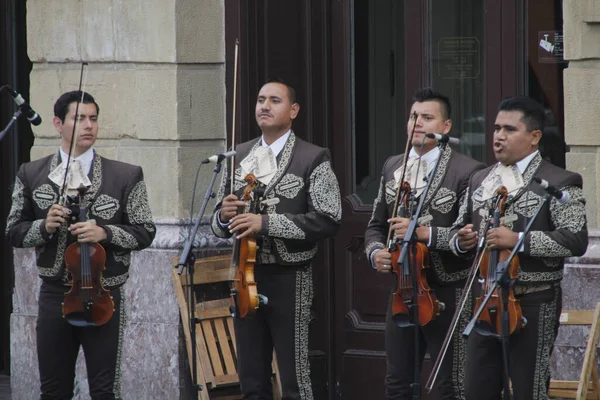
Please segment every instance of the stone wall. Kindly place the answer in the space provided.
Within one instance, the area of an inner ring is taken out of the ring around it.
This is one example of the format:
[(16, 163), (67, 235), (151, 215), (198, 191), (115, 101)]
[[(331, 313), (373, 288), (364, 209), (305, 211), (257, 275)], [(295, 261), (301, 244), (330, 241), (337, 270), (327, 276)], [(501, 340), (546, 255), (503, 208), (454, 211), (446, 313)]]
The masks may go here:
[[(177, 399), (185, 397), (183, 382), (190, 376), (184, 369), (186, 356), (182, 346), (179, 311), (171, 281), (171, 258), (181, 252), (192, 195), (193, 182), (200, 160), (224, 150), (225, 144), (225, 65), (224, 1), (218, 0), (27, 0), (28, 55), (33, 64), (30, 93), (43, 120), (42, 124), (34, 128), (35, 142), (30, 156), (34, 159), (56, 152), (60, 143), (59, 136), (52, 126), (53, 104), (62, 93), (78, 89), (81, 63), (86, 62), (82, 89), (94, 95), (100, 107), (99, 136), (95, 149), (103, 156), (143, 166), (150, 199), (150, 205), (158, 227), (157, 237), (151, 248), (133, 254), (130, 278), (125, 287), (128, 314), (123, 371), (123, 392), (126, 399)], [(35, 339), (35, 326), (39, 282), (32, 250), (15, 250), (15, 284), (11, 322), (11, 383), (13, 399), (29, 400), (40, 396)], [(204, 223), (197, 237), (197, 246), (205, 253), (230, 244), (216, 240)], [(84, 363), (79, 357), (75, 399), (89, 399)], [(195, 206), (196, 214), (213, 168), (205, 168), (200, 174)]]

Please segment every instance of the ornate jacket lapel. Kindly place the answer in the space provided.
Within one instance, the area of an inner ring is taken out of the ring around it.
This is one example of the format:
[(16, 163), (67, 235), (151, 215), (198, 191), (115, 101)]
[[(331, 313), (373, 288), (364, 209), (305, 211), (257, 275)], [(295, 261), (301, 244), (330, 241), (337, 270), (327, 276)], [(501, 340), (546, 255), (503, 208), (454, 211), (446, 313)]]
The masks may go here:
[(539, 151), (534, 158), (530, 162), (523, 174), (523, 180), (524, 184), (510, 200), (510, 204), (514, 204), (519, 198), (522, 194), (529, 190), (530, 185), (533, 178), (539, 169), (540, 168), (542, 159)]
[(437, 192), (441, 185), (446, 175), (448, 169), (448, 165), (452, 152), (451, 147), (446, 147), (444, 151), (440, 155), (438, 160), (439, 166), (437, 167), (438, 173), (434, 176), (432, 181), (426, 198), (423, 205), (423, 209), (427, 208)]
[(281, 152), (280, 157), (278, 164), (278, 168), (277, 172), (266, 188), (264, 195), (265, 195), (275, 187), (282, 177), (286, 171), (293, 157), (294, 152), (295, 148), (295, 144), (296, 138), (294, 132), (292, 131), (284, 147)]

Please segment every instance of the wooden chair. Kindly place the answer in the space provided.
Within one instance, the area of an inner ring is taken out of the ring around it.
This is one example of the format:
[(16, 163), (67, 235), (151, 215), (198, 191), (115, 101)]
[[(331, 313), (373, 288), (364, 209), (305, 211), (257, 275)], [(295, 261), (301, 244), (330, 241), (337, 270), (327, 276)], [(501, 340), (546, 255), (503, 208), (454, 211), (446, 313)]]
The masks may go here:
[(598, 303), (595, 310), (569, 311), (562, 311), (560, 319), (561, 325), (590, 325), (591, 327), (579, 381), (551, 380), (549, 391), (549, 397), (575, 399), (579, 400), (592, 399), (600, 400), (600, 383), (596, 357), (596, 349), (600, 335), (600, 303)]
[[(239, 378), (237, 372), (237, 353), (233, 321), (229, 308), (231, 303), (229, 297), (199, 302), (194, 305), (195, 317), (198, 321), (196, 328), (196, 356), (197, 363), (196, 380), (203, 388), (198, 395), (198, 399), (202, 400), (219, 399), (239, 399)], [(231, 254), (200, 259), (194, 263), (194, 274), (192, 285), (217, 284), (226, 284), (229, 280), (229, 271), (231, 260)], [(172, 269), (172, 278), (179, 307), (185, 337), (188, 359), (192, 370), (192, 347), (189, 312), (187, 305), (189, 278), (186, 270), (182, 275), (178, 275), (178, 267)], [(274, 399), (281, 400), (281, 387), (276, 357), (273, 353), (273, 391)], [(177, 259), (173, 259), (173, 265), (177, 265)], [(229, 295), (228, 291), (225, 296)]]

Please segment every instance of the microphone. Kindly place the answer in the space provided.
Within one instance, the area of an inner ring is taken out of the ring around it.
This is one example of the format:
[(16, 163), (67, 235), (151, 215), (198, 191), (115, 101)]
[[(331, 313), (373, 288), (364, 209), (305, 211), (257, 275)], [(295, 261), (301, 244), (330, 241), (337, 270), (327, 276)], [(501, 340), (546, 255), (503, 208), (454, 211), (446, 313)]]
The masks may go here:
[(461, 142), (458, 138), (451, 137), (447, 134), (429, 133), (428, 132), (425, 136), (429, 138), (434, 139), (439, 142), (442, 143), (448, 143), (452, 144), (457, 145)]
[(211, 156), (206, 159), (202, 161), (202, 164), (207, 164), (211, 162), (218, 163), (220, 163), (223, 159), (231, 157), (236, 155), (236, 151), (235, 150), (227, 152), (218, 154)]
[(31, 107), (23, 98), (21, 95), (10, 88), (8, 89), (14, 101), (24, 114), (31, 124), (37, 126), (41, 124), (42, 120), (41, 118)]
[(551, 185), (545, 180), (538, 177), (534, 177), (533, 179), (540, 184), (541, 187), (549, 194), (557, 199), (560, 204), (566, 204), (570, 199), (570, 194), (565, 191), (561, 191), (555, 187)]

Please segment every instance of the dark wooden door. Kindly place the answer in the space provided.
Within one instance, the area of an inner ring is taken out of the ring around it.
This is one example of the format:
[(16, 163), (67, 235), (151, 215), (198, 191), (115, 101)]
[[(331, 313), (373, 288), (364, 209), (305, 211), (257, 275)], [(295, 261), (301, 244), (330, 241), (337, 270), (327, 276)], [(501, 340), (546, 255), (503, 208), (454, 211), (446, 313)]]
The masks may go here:
[[(11, 197), (14, 178), (20, 164), (29, 160), (29, 151), (33, 144), (33, 134), (29, 123), (22, 115), (0, 142), (0, 261), (2, 280), (2, 293), (0, 297), (0, 373), (10, 374), (10, 326), (9, 322), (12, 311), (12, 297), (14, 282), (12, 248), (4, 235), (7, 217), (11, 206)], [(0, 30), (6, 39), (0, 41), (0, 85), (9, 85), (12, 89), (17, 91), (27, 100), (32, 100), (35, 107), (35, 99), (29, 99), (29, 72), (31, 68), (31, 63), (27, 57), (26, 24), (26, 1), (10, 0), (0, 3)], [(0, 97), (0, 131), (6, 127), (16, 110), (16, 106), (7, 92), (3, 91)]]
[[(520, 93), (522, 49), (517, 21), (522, 17), (523, 3), (516, 0), (440, 0), (382, 1), (355, 0), (332, 3), (332, 105), (333, 151), (336, 171), (341, 181), (343, 204), (343, 227), (334, 240), (335, 308), (334, 317), (336, 397), (346, 399), (384, 399), (385, 364), (384, 325), (386, 307), (393, 280), (393, 276), (380, 276), (371, 269), (364, 253), (364, 232), (372, 211), (372, 203), (377, 194), (382, 165), (389, 156), (403, 152), (406, 138), (406, 122), (413, 92), (422, 86), (431, 86), (448, 96), (452, 102), (453, 135), (461, 139), (460, 151), (485, 162), (491, 162), (489, 139), (498, 103), (503, 97)], [(422, 386), (427, 378), (432, 363), (427, 354), (423, 365)], [(434, 399), (438, 395), (433, 392), (422, 399)]]

